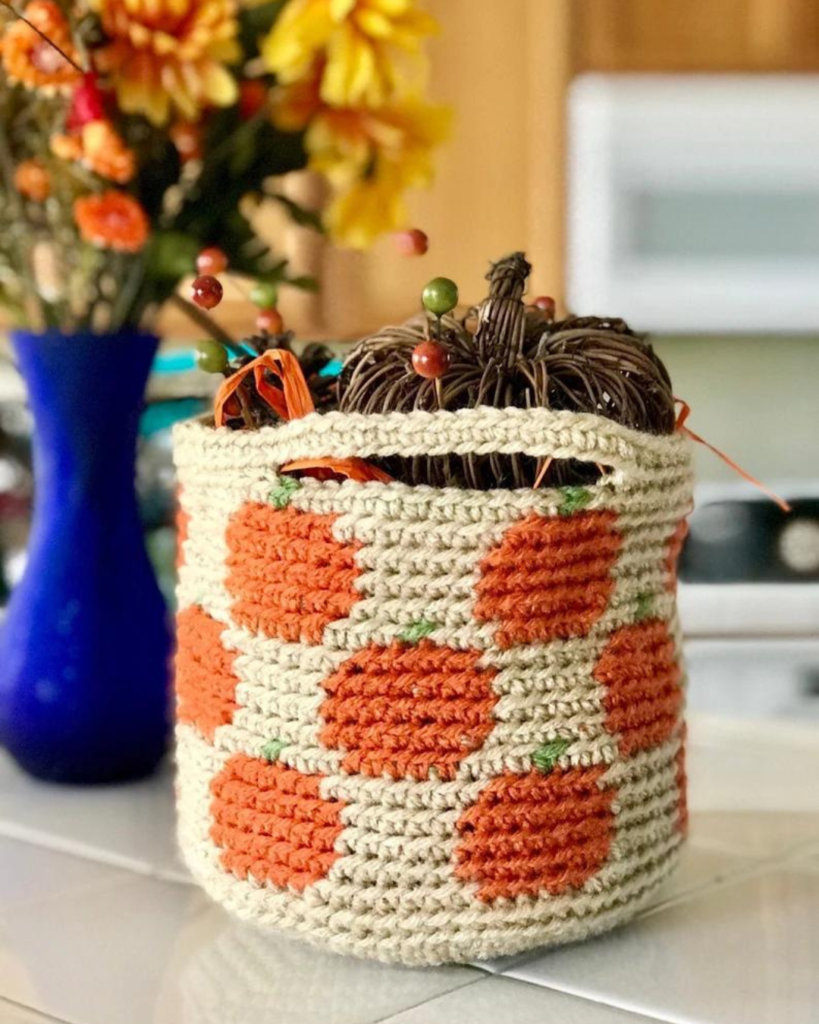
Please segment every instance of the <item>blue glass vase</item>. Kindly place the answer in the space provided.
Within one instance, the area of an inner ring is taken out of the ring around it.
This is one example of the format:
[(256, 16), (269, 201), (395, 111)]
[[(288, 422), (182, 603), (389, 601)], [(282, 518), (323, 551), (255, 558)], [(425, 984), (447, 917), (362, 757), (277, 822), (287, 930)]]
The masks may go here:
[(167, 611), (145, 549), (134, 484), (137, 428), (147, 379), (158, 342), (154, 336), (125, 331), (114, 335), (77, 334), (65, 336), (56, 331), (42, 334), (17, 332), (11, 336), (19, 368), (26, 382), (34, 421), (35, 503), (26, 569), (12, 596), (0, 628), (0, 741), (24, 770), (39, 778), (72, 783), (102, 783), (139, 777), (153, 771), (166, 749), (169, 723), (168, 693), (170, 641)]

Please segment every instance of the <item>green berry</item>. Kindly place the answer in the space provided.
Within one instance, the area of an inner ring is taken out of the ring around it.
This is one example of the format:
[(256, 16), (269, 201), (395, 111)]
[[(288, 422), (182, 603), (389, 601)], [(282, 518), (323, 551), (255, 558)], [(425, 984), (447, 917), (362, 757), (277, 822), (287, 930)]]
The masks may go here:
[(250, 291), (250, 298), (253, 304), (259, 308), (264, 309), (276, 307), (278, 298), (278, 289), (275, 284), (262, 282), (256, 282), (252, 287)]
[(204, 339), (197, 344), (196, 351), (196, 361), (199, 368), (205, 372), (214, 373), (221, 373), (228, 367), (228, 358), (225, 348), (217, 341), (210, 339)]
[(459, 299), (458, 288), (454, 281), (444, 277), (439, 277), (431, 280), (425, 287), (422, 293), (422, 301), (425, 308), (436, 316), (441, 316), (449, 312), (457, 306)]

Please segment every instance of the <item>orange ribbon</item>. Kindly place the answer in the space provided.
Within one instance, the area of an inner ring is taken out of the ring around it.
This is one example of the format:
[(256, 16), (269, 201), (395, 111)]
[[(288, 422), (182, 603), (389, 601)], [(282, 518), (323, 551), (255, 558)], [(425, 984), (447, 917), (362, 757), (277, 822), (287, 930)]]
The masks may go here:
[(701, 444), (716, 455), (741, 477), (750, 483), (775, 502), (779, 508), (786, 512), (792, 511), (790, 504), (760, 481), (747, 472), (726, 454), (697, 434), (685, 425), (692, 408), (683, 400), (676, 397), (675, 402), (679, 403), (680, 409), (675, 425), (676, 429), (684, 434), (697, 443)]
[(332, 479), (339, 476), (359, 482), (377, 481), (384, 483), (392, 483), (392, 478), (388, 474), (360, 458), (353, 457), (345, 459), (319, 458), (297, 460), (286, 464), (281, 467), (281, 473), (300, 472), (306, 473), (318, 479)]
[[(313, 399), (296, 356), (286, 350), (274, 349), (265, 352), (225, 379), (218, 390), (214, 405), (214, 419), (217, 427), (224, 425), (226, 419), (241, 415), (241, 407), (236, 393), (246, 377), (252, 372), (257, 393), (282, 420), (290, 420), (304, 416), (314, 411)], [(280, 389), (269, 383), (265, 377), (267, 370), (281, 381)]]
[[(225, 379), (218, 390), (214, 405), (215, 426), (223, 426), (227, 420), (240, 416), (243, 412), (238, 389), (251, 373), (257, 394), (281, 419), (287, 421), (302, 417), (315, 411), (313, 399), (297, 357), (287, 350), (276, 349), (265, 352)], [(389, 475), (359, 458), (340, 459), (326, 458), (296, 460), (282, 467), (282, 472), (297, 472), (322, 480), (341, 477), (360, 482), (374, 481), (392, 482)], [(281, 386), (276, 386), (267, 379), (267, 372), (275, 377)]]

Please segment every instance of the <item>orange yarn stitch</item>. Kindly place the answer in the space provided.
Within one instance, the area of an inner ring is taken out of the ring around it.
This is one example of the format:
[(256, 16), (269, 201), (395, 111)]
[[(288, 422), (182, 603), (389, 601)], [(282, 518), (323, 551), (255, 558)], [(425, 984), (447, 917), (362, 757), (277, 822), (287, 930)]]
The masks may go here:
[(615, 526), (617, 517), (613, 512), (589, 511), (566, 517), (547, 518), (533, 513), (508, 529), (499, 544), (483, 558), (475, 613), (480, 622), (500, 622), (495, 640), (502, 649), (516, 644), (584, 636), (604, 612), (614, 587), (612, 574), (622, 543), (621, 535)]
[(609, 857), (615, 822), (612, 806), (615, 789), (601, 789), (600, 784), (605, 768), (598, 766), (591, 768), (575, 768), (564, 771), (555, 770), (546, 775), (535, 769), (524, 775), (507, 773), (492, 780), (481, 793), (476, 803), (463, 814), (457, 826), (462, 838), (456, 853), (458, 863), (456, 874), (461, 880), (479, 882), (478, 898), (487, 902), (500, 898), (514, 898), (522, 895), (533, 896), (543, 891), (556, 895), (581, 886), (598, 872)]
[(181, 610), (177, 619), (176, 689), (178, 721), (193, 725), (211, 742), (217, 727), (230, 723), (237, 706), (235, 692), (238, 680), (233, 671), (234, 653), (227, 652), (221, 643), (221, 635), (225, 627), (197, 605)]
[(666, 568), (668, 576), (667, 589), (673, 593), (677, 591), (677, 574), (678, 564), (684, 543), (689, 531), (688, 519), (681, 519), (667, 543)]
[(606, 729), (617, 736), (621, 755), (626, 758), (638, 751), (655, 747), (670, 738), (678, 721), (682, 709), (681, 671), (675, 656), (675, 645), (664, 622), (657, 620), (645, 620), (621, 628), (612, 634), (594, 670), (594, 678), (607, 689), (602, 702), (607, 712)]
[(223, 868), (243, 880), (250, 875), (259, 882), (269, 882), (281, 888), (289, 886), (299, 892), (324, 877), (340, 854), (333, 847), (343, 828), (340, 815), (346, 804), (342, 801), (322, 799), (319, 792), (321, 776), (305, 774), (282, 765), (237, 754), (229, 759), (220, 773), (211, 782), (213, 823), (209, 832), (215, 844), (223, 849), (220, 858)]
[(387, 647), (373, 646), (359, 651), (341, 665), (323, 684), (329, 696), (319, 710), (326, 724), (319, 737), (325, 746), (347, 752), (342, 765), (347, 772), (379, 777), (427, 779), (433, 769), (441, 779), (454, 780), (458, 765), (468, 753), (480, 747), (494, 726), (492, 710), (498, 698), (491, 685), (497, 670), (479, 667), (480, 652), (440, 647), (424, 638), (415, 647), (396, 642)]
[(178, 571), (184, 564), (185, 559), (184, 552), (184, 544), (188, 537), (190, 521), (190, 514), (185, 511), (181, 504), (181, 489), (177, 492), (176, 529), (176, 567)]
[(360, 597), (353, 584), (359, 573), (354, 557), (361, 544), (346, 544), (334, 539), (332, 528), (337, 516), (304, 512), (289, 507), (281, 509), (260, 503), (246, 503), (232, 518), (227, 528), (228, 564), (227, 590), (235, 600), (231, 610), (236, 623), (269, 636), (292, 642), (320, 643), (325, 625), (347, 616)]

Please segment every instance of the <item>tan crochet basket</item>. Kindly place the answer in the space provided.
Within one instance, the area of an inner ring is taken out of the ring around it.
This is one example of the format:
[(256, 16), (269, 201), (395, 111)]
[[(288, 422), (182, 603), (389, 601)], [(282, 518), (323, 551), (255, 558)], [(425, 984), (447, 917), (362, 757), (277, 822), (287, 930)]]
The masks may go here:
[[(643, 435), (598, 417), (563, 411), (478, 408), (458, 412), (314, 415), (257, 431), (228, 431), (198, 420), (176, 428), (175, 453), (181, 487), (178, 694), (179, 839), (192, 873), (215, 899), (244, 918), (301, 934), (336, 950), (411, 964), (465, 961), (573, 940), (610, 928), (632, 916), (673, 869), (685, 829), (682, 690), (674, 569), (691, 500), (690, 453), (685, 438)], [(495, 452), (582, 459), (608, 468), (597, 486), (551, 489), (472, 491), (377, 483), (296, 481), (277, 472), (292, 459)]]

